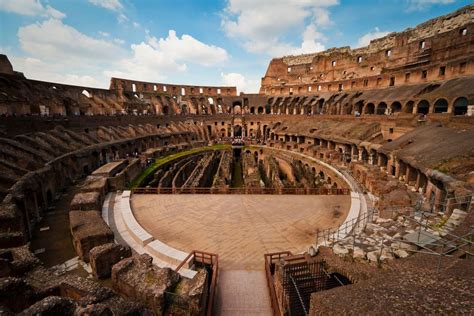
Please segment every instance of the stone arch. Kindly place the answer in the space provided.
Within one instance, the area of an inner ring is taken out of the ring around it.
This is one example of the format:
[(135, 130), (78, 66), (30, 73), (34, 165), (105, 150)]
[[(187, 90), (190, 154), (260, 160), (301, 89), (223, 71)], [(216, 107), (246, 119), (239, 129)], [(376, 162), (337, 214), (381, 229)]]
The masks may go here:
[(232, 103), (232, 110), (234, 114), (242, 114), (242, 103), (240, 101), (236, 101)]
[(188, 106), (186, 104), (182, 104), (181, 107), (181, 114), (188, 114)]
[(404, 113), (413, 113), (414, 103), (414, 101), (411, 101), (411, 100), (407, 102), (404, 107), (403, 110)]
[(368, 103), (364, 108), (364, 114), (374, 114), (375, 112), (375, 105), (372, 103)]
[(271, 106), (269, 103), (265, 105), (265, 114), (271, 114)]
[(167, 106), (163, 106), (162, 111), (164, 115), (168, 115), (169, 113), (169, 107)]
[(264, 108), (261, 106), (259, 106), (257, 110), (257, 113), (260, 114), (264, 114)]
[(362, 114), (362, 111), (364, 106), (363, 101), (358, 101), (354, 106), (354, 113), (356, 112), (360, 114)]
[(391, 113), (394, 113), (401, 112), (402, 108), (402, 106), (400, 102), (396, 101), (392, 103), (390, 107), (391, 111)]
[(242, 126), (240, 125), (235, 125), (234, 128), (234, 137), (242, 137)]
[(453, 111), (452, 111), (454, 115), (465, 115), (467, 114), (468, 106), (468, 100), (464, 97), (460, 97), (455, 100), (453, 104)]
[(323, 111), (325, 100), (326, 99), (322, 98), (321, 99), (317, 101), (317, 106), (315, 115), (316, 114), (322, 114), (323, 112)]
[(384, 115), (386, 112), (387, 108), (387, 104), (384, 102), (380, 102), (377, 107), (376, 109), (376, 113), (374, 114), (380, 115)]
[(440, 98), (434, 103), (434, 107), (433, 112), (436, 113), (443, 113), (448, 111), (448, 102), (446, 99)]
[(416, 113), (421, 114), (428, 114), (429, 112), (430, 105), (428, 101), (426, 100), (422, 100), (417, 104), (417, 108)]

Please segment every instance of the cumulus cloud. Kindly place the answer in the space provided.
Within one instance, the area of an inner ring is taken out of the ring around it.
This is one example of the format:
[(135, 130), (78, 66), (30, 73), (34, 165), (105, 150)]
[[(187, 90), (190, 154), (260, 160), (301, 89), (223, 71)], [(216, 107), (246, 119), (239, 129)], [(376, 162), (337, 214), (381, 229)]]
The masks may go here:
[(369, 45), (371, 40), (383, 37), (389, 34), (391, 32), (385, 31), (380, 31), (378, 27), (375, 27), (374, 31), (372, 31), (364, 35), (358, 39), (357, 47), (363, 47)]
[[(256, 53), (266, 53), (272, 55), (307, 53), (325, 48), (320, 42), (323, 38), (318, 30), (331, 24), (329, 7), (339, 4), (339, 0), (323, 0), (319, 1), (301, 0), (262, 0), (258, 1), (246, 0), (230, 0), (222, 15), (221, 26), (229, 37), (243, 40), (244, 46), (248, 51)], [(300, 46), (295, 46), (282, 40), (285, 35), (297, 33), (301, 31), (302, 42)]]
[(40, 80), (107, 87), (110, 76), (123, 77), (132, 79), (153, 81), (166, 79), (173, 74), (186, 72), (189, 63), (205, 67), (220, 65), (224, 61), (228, 60), (229, 56), (225, 49), (204, 43), (187, 34), (177, 36), (176, 31), (170, 30), (167, 37), (158, 38), (151, 36), (148, 32), (146, 40), (140, 43), (133, 44), (126, 48), (122, 39), (113, 38), (108, 32), (97, 32), (95, 37), (87, 35), (60, 20), (52, 18), (44, 21), (20, 27), (17, 34), (21, 49), (26, 57), (18, 57), (11, 54), (10, 57), (14, 63), (16, 69), (25, 73), (27, 77)]
[(40, 0), (0, 0), (0, 11), (3, 11), (22, 15), (31, 16), (39, 16), (50, 17), (58, 19), (62, 19), (67, 15), (55, 9), (49, 5), (45, 6), (42, 4)]
[(105, 74), (111, 76), (132, 78), (142, 80), (161, 80), (166, 78), (169, 74), (177, 72), (184, 72), (187, 68), (187, 63), (192, 63), (204, 66), (211, 66), (221, 63), (229, 58), (227, 51), (225, 49), (212, 45), (208, 45), (199, 41), (186, 33), (179, 38), (174, 30), (169, 30), (168, 37), (158, 39), (155, 37), (149, 36), (146, 41), (139, 44), (131, 45), (132, 53), (132, 57), (123, 59), (119, 63), (119, 70), (106, 71)]
[(259, 89), (259, 84), (257, 80), (251, 80), (244, 78), (246, 77), (239, 73), (221, 73), (221, 76), (223, 85), (228, 86), (236, 86), (239, 92), (240, 91), (244, 91), (247, 93), (258, 93)]
[(90, 3), (94, 5), (102, 7), (109, 10), (115, 11), (119, 11), (124, 8), (123, 7), (123, 6), (119, 0), (89, 0)]
[(17, 34), (21, 48), (27, 57), (20, 57), (10, 54), (16, 70), (24, 72), (27, 77), (40, 80), (60, 82), (79, 85), (88, 85), (104, 87), (108, 87), (108, 80), (102, 72), (103, 67), (111, 67), (117, 59), (126, 56), (127, 51), (119, 45), (105, 33), (100, 34), (101, 38), (94, 38), (83, 33), (57, 19), (49, 19), (42, 22), (20, 27)]
[(113, 58), (122, 52), (122, 49), (111, 41), (89, 37), (70, 26), (65, 24), (61, 20), (53, 19), (49, 19), (41, 23), (37, 23), (18, 28), (18, 37), (21, 48), (25, 51), (42, 60), (50, 60), (58, 62), (65, 60), (69, 62), (89, 60), (102, 61)]
[(456, 1), (454, 0), (407, 0), (408, 2), (408, 6), (407, 11), (411, 12), (414, 11), (421, 11), (426, 9), (433, 5), (443, 5), (453, 3)]
[(11, 56), (15, 70), (23, 72), (30, 78), (41, 80), (81, 86), (101, 87), (106, 88), (106, 80), (98, 80), (102, 78), (93, 77), (89, 75), (80, 75), (68, 73), (66, 69), (60, 65), (56, 64), (46, 63), (39, 59), (30, 57), (22, 58)]

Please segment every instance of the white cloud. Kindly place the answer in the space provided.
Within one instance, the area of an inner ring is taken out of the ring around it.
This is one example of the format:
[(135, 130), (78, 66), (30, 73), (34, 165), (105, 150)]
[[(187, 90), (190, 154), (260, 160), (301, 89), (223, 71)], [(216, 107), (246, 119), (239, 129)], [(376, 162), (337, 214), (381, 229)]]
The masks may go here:
[(389, 34), (391, 32), (385, 31), (380, 31), (378, 27), (375, 27), (374, 31), (368, 33), (364, 35), (358, 39), (357, 47), (362, 47), (367, 46), (371, 43), (369, 42), (374, 39), (383, 37)]
[(127, 16), (125, 14), (121, 13), (117, 16), (117, 20), (119, 23), (123, 23), (129, 20)]
[(96, 39), (88, 36), (80, 32), (71, 26), (65, 24), (60, 20), (54, 19), (50, 19), (39, 23), (33, 24), (19, 28), (18, 35), (19, 42), (22, 49), (39, 59), (44, 60), (50, 60), (56, 62), (66, 61), (71, 62), (89, 60), (98, 62), (115, 58), (118, 54), (123, 53), (119, 46), (115, 45), (113, 42), (102, 39)]
[(250, 80), (245, 78), (242, 74), (238, 73), (221, 73), (221, 76), (223, 85), (228, 86), (236, 86), (239, 92), (240, 91), (244, 91), (247, 93), (258, 93), (260, 87), (259, 86), (259, 82), (256, 80)]
[[(257, 1), (247, 0), (230, 0), (223, 14), (221, 22), (222, 27), (229, 37), (243, 40), (244, 46), (248, 51), (256, 53), (266, 53), (272, 55), (306, 53), (325, 48), (320, 42), (323, 38), (317, 29), (325, 27), (331, 24), (330, 16), (328, 8), (338, 4), (339, 0), (323, 0), (319, 1), (305, 0), (261, 0)], [(300, 46), (295, 46), (281, 40), (285, 35), (298, 33), (302, 34), (302, 42)]]
[(220, 47), (206, 44), (186, 34), (178, 37), (175, 31), (170, 30), (167, 37), (158, 38), (147, 35), (146, 41), (132, 45), (127, 49), (123, 47), (124, 41), (104, 32), (98, 32), (96, 37), (89, 36), (58, 19), (51, 19), (21, 27), (17, 34), (21, 49), (26, 57), (20, 57), (10, 54), (12, 60), (16, 69), (25, 73), (28, 78), (74, 84), (108, 87), (110, 76), (123, 77), (132, 79), (153, 81), (165, 79), (170, 76), (185, 72), (188, 68), (188, 64), (195, 64), (206, 67), (219, 65), (230, 58), (226, 50)]
[(20, 46), (27, 57), (23, 58), (10, 55), (16, 69), (25, 73), (28, 78), (63, 83), (107, 87), (109, 78), (105, 77), (102, 71), (105, 67), (110, 67), (120, 59), (126, 55), (126, 51), (113, 40), (99, 39), (86, 35), (57, 19), (51, 19), (19, 28), (17, 36)]
[(43, 6), (40, 0), (0, 0), (0, 11), (4, 11), (28, 16), (37, 16), (52, 17), (58, 19), (63, 19), (66, 15), (50, 6), (51, 5)]
[(139, 28), (140, 26), (141, 25), (137, 22), (133, 22), (133, 26), (136, 28)]
[(408, 6), (407, 11), (411, 12), (414, 11), (420, 11), (424, 10), (433, 5), (443, 5), (453, 3), (456, 1), (454, 0), (407, 0), (408, 2)]
[(90, 3), (94, 5), (102, 7), (109, 10), (116, 11), (118, 12), (119, 11), (124, 8), (123, 7), (123, 6), (119, 0), (89, 0)]
[(185, 34), (178, 38), (174, 30), (170, 30), (167, 38), (148, 37), (146, 42), (138, 44), (131, 45), (132, 53), (132, 57), (123, 59), (119, 62), (117, 70), (111, 70), (105, 71), (105, 75), (116, 77), (123, 77), (136, 79), (153, 81), (165, 79), (169, 75), (178, 72), (184, 72), (187, 68), (187, 63), (193, 63), (204, 66), (212, 66), (227, 60), (229, 57), (225, 49), (200, 42), (191, 36)]
[(96, 87), (101, 87), (105, 88), (107, 81), (103, 80), (98, 80), (99, 78), (88, 75), (82, 75), (63, 73), (68, 70), (56, 64), (46, 63), (38, 59), (29, 57), (25, 58), (18, 58), (13, 55), (12, 62), (15, 70), (23, 72), (28, 76), (26, 77), (34, 79), (74, 85)]

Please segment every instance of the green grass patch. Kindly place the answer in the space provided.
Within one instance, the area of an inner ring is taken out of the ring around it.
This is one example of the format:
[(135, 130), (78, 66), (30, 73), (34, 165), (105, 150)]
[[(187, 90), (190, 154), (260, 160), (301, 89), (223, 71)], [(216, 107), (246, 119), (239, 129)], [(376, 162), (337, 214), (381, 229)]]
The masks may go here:
[(182, 151), (157, 158), (153, 164), (151, 165), (133, 180), (129, 186), (129, 190), (140, 186), (144, 181), (147, 177), (154, 173), (162, 166), (176, 159), (184, 157), (190, 155), (206, 151), (215, 151), (229, 149), (232, 147), (228, 144), (217, 144), (215, 145), (190, 149), (188, 150)]

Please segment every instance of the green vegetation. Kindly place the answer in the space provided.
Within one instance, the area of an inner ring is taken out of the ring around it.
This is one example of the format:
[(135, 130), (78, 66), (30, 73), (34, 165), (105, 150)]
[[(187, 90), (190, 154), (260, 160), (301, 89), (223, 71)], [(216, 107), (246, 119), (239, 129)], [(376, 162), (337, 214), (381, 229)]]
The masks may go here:
[(129, 187), (131, 189), (138, 187), (142, 184), (147, 177), (154, 173), (162, 166), (176, 159), (184, 157), (190, 155), (206, 151), (210, 151), (215, 150), (213, 151), (223, 150), (231, 148), (231, 145), (225, 144), (218, 144), (210, 146), (195, 148), (175, 153), (161, 157), (157, 158), (153, 164), (146, 169), (132, 181)]

